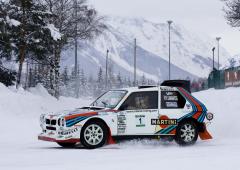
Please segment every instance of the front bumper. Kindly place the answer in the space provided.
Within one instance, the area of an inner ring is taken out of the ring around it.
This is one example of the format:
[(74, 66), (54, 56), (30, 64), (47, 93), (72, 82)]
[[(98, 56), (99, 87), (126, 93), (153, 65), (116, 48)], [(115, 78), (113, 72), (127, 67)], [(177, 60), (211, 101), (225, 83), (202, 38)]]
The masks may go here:
[(76, 143), (80, 142), (80, 139), (75, 138), (67, 139), (58, 139), (46, 136), (45, 136), (42, 134), (41, 133), (38, 137), (38, 140), (47, 141), (51, 142), (66, 143)]
[(54, 130), (48, 130), (50, 129), (45, 127), (47, 126), (41, 126), (42, 128), (42, 133), (38, 135), (38, 139), (40, 140), (52, 142), (69, 143), (76, 143), (80, 141), (80, 136), (81, 126), (74, 126), (70, 128), (66, 128), (55, 126), (54, 125)]

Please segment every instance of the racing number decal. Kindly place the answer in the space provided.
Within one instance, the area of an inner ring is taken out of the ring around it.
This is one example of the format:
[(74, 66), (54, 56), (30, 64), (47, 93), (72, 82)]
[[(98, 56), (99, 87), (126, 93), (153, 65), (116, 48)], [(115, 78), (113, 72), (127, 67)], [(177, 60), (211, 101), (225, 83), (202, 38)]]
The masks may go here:
[(135, 122), (136, 120), (136, 127), (145, 127), (145, 115), (135, 115), (135, 120), (136, 118)]

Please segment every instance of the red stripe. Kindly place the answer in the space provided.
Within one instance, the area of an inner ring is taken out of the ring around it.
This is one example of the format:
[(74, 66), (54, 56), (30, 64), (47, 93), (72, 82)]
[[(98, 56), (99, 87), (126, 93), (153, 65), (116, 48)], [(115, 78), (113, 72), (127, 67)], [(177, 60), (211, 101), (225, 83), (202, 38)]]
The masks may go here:
[(203, 110), (200, 104), (190, 95), (186, 92), (185, 91), (184, 89), (180, 88), (178, 88), (190, 101), (194, 103), (197, 108), (197, 111), (202, 112)]
[(201, 116), (202, 112), (198, 112), (192, 116), (193, 118), (197, 119)]
[(74, 118), (82, 116), (92, 116), (97, 115), (97, 112), (90, 112), (88, 113), (81, 113), (68, 116), (65, 117), (65, 120), (73, 119)]
[(56, 140), (56, 139), (44, 136), (38, 136), (39, 141), (40, 140), (52, 142), (68, 143), (75, 143), (80, 142), (80, 139), (74, 139), (60, 140)]

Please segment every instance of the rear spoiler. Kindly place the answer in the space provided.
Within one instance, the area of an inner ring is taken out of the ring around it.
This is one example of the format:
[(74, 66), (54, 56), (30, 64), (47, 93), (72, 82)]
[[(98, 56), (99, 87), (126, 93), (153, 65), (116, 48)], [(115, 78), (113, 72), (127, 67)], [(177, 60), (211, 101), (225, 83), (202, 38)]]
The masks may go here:
[(162, 81), (161, 86), (177, 87), (181, 87), (188, 91), (190, 94), (191, 92), (190, 85), (190, 81), (188, 80), (167, 80), (163, 82)]

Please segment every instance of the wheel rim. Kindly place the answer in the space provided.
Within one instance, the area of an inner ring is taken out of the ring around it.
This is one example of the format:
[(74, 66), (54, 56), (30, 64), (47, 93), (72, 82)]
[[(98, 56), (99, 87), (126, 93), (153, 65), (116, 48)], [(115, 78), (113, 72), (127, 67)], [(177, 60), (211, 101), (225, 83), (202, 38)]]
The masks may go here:
[(84, 132), (84, 138), (87, 143), (91, 145), (98, 145), (103, 139), (103, 132), (102, 128), (98, 125), (96, 124), (92, 124), (88, 126), (87, 127)]
[(181, 128), (180, 130), (181, 134), (180, 136), (184, 142), (188, 143), (193, 141), (193, 140), (195, 136), (195, 129), (193, 125), (189, 124), (184, 124)]

